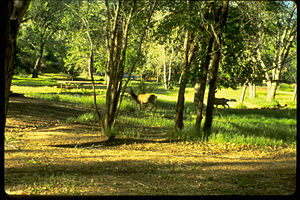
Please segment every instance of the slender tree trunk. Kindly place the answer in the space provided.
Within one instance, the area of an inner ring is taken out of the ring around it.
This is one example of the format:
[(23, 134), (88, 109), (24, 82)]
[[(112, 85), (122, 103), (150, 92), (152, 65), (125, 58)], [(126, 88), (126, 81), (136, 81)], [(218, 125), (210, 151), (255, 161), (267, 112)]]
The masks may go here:
[(112, 131), (115, 122), (116, 116), (116, 112), (122, 87), (122, 82), (124, 71), (126, 58), (126, 54), (128, 34), (129, 27), (133, 14), (136, 2), (137, 1), (133, 1), (130, 10), (130, 14), (127, 16), (121, 16), (121, 10), (122, 3), (118, 0), (117, 2), (116, 13), (114, 19), (114, 23), (111, 35), (111, 41), (108, 45), (109, 49), (108, 62), (108, 71), (109, 79), (106, 96), (106, 105), (105, 128), (106, 134), (109, 138), (109, 140), (113, 140), (115, 138), (115, 134)]
[(273, 80), (271, 84), (270, 89), (268, 92), (267, 97), (267, 101), (273, 101), (275, 98), (276, 93), (278, 85), (278, 84), (280, 77), (282, 66), (282, 63), (281, 62), (277, 63), (281, 65), (281, 66), (278, 66), (278, 68), (273, 70), (273, 74), (272, 78)]
[(167, 72), (166, 57), (166, 50), (164, 46), (164, 56), (163, 69), (164, 73), (163, 78), (164, 83), (164, 87), (166, 90), (168, 86), (167, 81)]
[(5, 123), (7, 114), (9, 100), (9, 96), (11, 83), (13, 76), (13, 62), (15, 54), (17, 35), (22, 19), (30, 3), (30, 0), (21, 0), (17, 1), (9, 0), (8, 1), (4, 1), (1, 7), (1, 12), (2, 10), (3, 16), (1, 26), (1, 41), (2, 39), (1, 46), (2, 44), (1, 51), (1, 64), (4, 68), (4, 75), (1, 86), (4, 86), (4, 99), (1, 98), (1, 112), (3, 111), (5, 117), (1, 121), (1, 126), (4, 132)]
[(275, 81), (273, 82), (272, 83), (270, 89), (267, 95), (267, 101), (271, 101), (275, 99), (276, 91), (277, 91), (278, 83), (279, 82)]
[[(40, 46), (39, 55), (37, 59), (33, 70), (32, 77), (33, 78), (38, 78), (38, 73), (41, 63), (41, 61), (43, 56), (44, 48), (45, 44), (50, 37), (58, 30), (58, 28), (53, 30), (48, 34), (46, 36), (44, 31), (43, 33), (42, 33), (40, 37)], [(46, 30), (47, 29), (43, 30), (46, 31)]]
[(91, 42), (91, 47), (90, 52), (91, 50), (90, 57), (89, 65), (90, 67), (90, 75), (92, 83), (93, 93), (94, 104), (94, 108), (99, 120), (101, 130), (101, 134), (103, 134), (105, 131), (104, 127), (103, 120), (102, 116), (98, 108), (97, 103), (96, 93), (94, 77), (93, 75), (94, 69), (94, 56), (93, 45)]
[(178, 98), (176, 108), (176, 114), (175, 129), (183, 129), (184, 123), (183, 125), (183, 120), (184, 102), (184, 96), (186, 84), (186, 74), (188, 73), (189, 69), (188, 56), (189, 50), (188, 45), (189, 47), (189, 41), (190, 33), (188, 29), (185, 34), (184, 49), (184, 65), (180, 80), (180, 86), (178, 94)]
[(245, 102), (244, 101), (245, 96), (246, 92), (247, 85), (247, 81), (246, 81), (243, 86), (242, 92), (240, 100), (241, 103)]
[[(203, 76), (202, 76), (204, 73), (203, 66), (205, 62), (206, 57), (207, 59), (207, 54), (206, 54), (205, 58), (203, 55), (202, 59), (203, 58), (200, 65), (199, 63), (195, 65), (194, 70), (195, 77), (194, 94), (194, 104), (197, 105), (199, 101), (200, 95), (200, 88), (201, 86), (200, 81), (203, 80)], [(207, 52), (207, 44), (206, 42), (202, 44), (201, 49), (203, 49), (203, 53), (205, 51)], [(198, 67), (199, 66), (201, 67)]]
[[(122, 92), (120, 96), (120, 100), (118, 106), (116, 114), (116, 118), (117, 118), (120, 110), (120, 106), (121, 106), (124, 94), (126, 90), (128, 84), (131, 79), (132, 74), (135, 69), (136, 65), (140, 59), (140, 57), (142, 53), (141, 49), (142, 47), (143, 42), (146, 34), (146, 32), (148, 28), (153, 14), (155, 10), (157, 5), (157, 1), (155, 0), (152, 7), (148, 18), (142, 34), (140, 38), (139, 45), (137, 51), (137, 56), (134, 61), (131, 67), (130, 71), (128, 75), (128, 77), (122, 89)], [(142, 81), (144, 81), (144, 79), (142, 76)]]
[(178, 130), (178, 129), (182, 130), (184, 125), (183, 122), (184, 101), (185, 87), (186, 89), (187, 80), (187, 76), (190, 69), (190, 65), (194, 56), (194, 53), (196, 49), (197, 38), (192, 38), (194, 37), (190, 30), (186, 30), (185, 36), (184, 49), (184, 65), (181, 79), (180, 80), (180, 86), (178, 94), (178, 98), (176, 106), (176, 112), (175, 129)]
[(256, 97), (256, 88), (255, 83), (252, 83), (248, 82), (249, 88), (249, 98), (251, 98), (251, 99)]
[(96, 91), (95, 87), (94, 74), (94, 47), (92, 39), (90, 34), (90, 30), (88, 22), (84, 17), (81, 17), (82, 21), (84, 24), (86, 28), (86, 32), (90, 43), (90, 50), (89, 67), (89, 74), (91, 78), (92, 83), (94, 108), (99, 120), (101, 130), (101, 134), (103, 134), (105, 131), (104, 123), (103, 122), (103, 118), (100, 112), (99, 111), (97, 104)]
[[(107, 40), (108, 52), (107, 73), (108, 77), (106, 96), (105, 121), (105, 129), (106, 133), (109, 137), (109, 139), (113, 139), (115, 137), (110, 135), (113, 121), (113, 106), (112, 106), (115, 95), (113, 91), (115, 86), (114, 82), (116, 79), (116, 60), (120, 60), (119, 59), (120, 54), (116, 54), (119, 52), (118, 51), (119, 44), (117, 36), (121, 25), (119, 25), (120, 21), (120, 0), (118, 0), (116, 5), (116, 9), (114, 18), (113, 22), (113, 26), (110, 39), (108, 42)], [(108, 1), (106, 1), (108, 14), (107, 13), (109, 19), (109, 15), (110, 17)]]
[(167, 86), (169, 90), (171, 87), (171, 79), (172, 69), (172, 65), (170, 62), (168, 74), (168, 78), (167, 83), (168, 81), (168, 86)]
[(295, 101), (297, 96), (297, 84), (295, 84), (294, 89), (292, 100), (293, 101)]
[(256, 87), (255, 83), (253, 83), (252, 90), (252, 96), (253, 94), (252, 98), (256, 98)]
[(248, 85), (249, 87), (249, 98), (252, 98), (252, 85), (249, 81)]
[(38, 78), (38, 72), (40, 67), (43, 54), (44, 49), (44, 45), (42, 44), (41, 43), (40, 48), (39, 55), (36, 61), (35, 65), (33, 69), (32, 76), (32, 78)]
[(220, 58), (221, 53), (220, 52), (220, 46), (218, 42), (216, 40), (214, 43), (214, 50), (215, 52), (213, 56), (212, 65), (209, 81), (209, 88), (207, 104), (205, 121), (204, 126), (204, 136), (205, 140), (208, 140), (208, 138), (211, 132), (212, 123), (213, 119), (214, 99), (215, 98), (216, 84), (218, 71)]
[(199, 101), (200, 97), (200, 90), (201, 86), (199, 77), (196, 77), (194, 88), (194, 104), (197, 105)]
[[(197, 114), (196, 121), (195, 125), (197, 133), (201, 134), (200, 133), (200, 130), (203, 113), (204, 99), (206, 84), (208, 71), (209, 65), (211, 59), (211, 55), (213, 43), (214, 41), (214, 37), (211, 37), (208, 44), (207, 51), (206, 55), (205, 60), (201, 65), (201, 69), (202, 73), (199, 79), (199, 86), (198, 90), (195, 91), (195, 95), (197, 108)], [(195, 98), (194, 101), (195, 103)], [(197, 92), (197, 96), (196, 94)]]
[(164, 74), (163, 78), (164, 82), (164, 88), (167, 89), (168, 88), (167, 77), (167, 70), (166, 63), (165, 60), (163, 66)]

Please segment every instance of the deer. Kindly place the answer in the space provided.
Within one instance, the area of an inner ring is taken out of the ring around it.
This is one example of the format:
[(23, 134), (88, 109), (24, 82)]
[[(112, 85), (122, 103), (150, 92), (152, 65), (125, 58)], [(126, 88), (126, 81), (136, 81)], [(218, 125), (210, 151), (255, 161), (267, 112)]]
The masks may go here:
[(150, 94), (140, 94), (136, 95), (132, 89), (132, 87), (129, 94), (130, 94), (130, 95), (133, 99), (134, 100), (140, 105), (140, 110), (143, 110), (143, 104), (148, 104), (148, 103), (152, 104), (152, 105), (155, 109), (156, 112), (157, 106), (156, 101), (157, 97), (156, 95)]
[(228, 106), (229, 109), (229, 106), (227, 102), (232, 101), (236, 102), (236, 99), (232, 99), (220, 98), (215, 98), (214, 101), (214, 106), (215, 104), (217, 108), (219, 104), (220, 105), (221, 105), (225, 108), (226, 108), (225, 105)]

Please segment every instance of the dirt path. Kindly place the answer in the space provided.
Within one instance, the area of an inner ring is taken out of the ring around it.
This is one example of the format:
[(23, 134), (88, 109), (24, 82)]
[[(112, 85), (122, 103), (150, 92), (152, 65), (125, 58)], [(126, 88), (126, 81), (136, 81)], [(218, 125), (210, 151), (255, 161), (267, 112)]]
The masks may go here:
[(128, 195), (165, 195), (169, 194), (176, 195), (195, 195), (258, 194), (262, 195), (269, 194), (292, 194), (296, 188), (296, 149), (278, 147), (274, 148), (257, 148), (252, 146), (225, 144), (211, 144), (171, 142), (161, 139), (126, 139), (119, 139), (113, 142), (107, 142), (104, 137), (99, 136), (99, 129), (94, 125), (68, 124), (63, 121), (69, 117), (77, 116), (89, 110), (75, 104), (63, 103), (30, 98), (11, 98), (5, 135), (6, 139), (5, 146), (5, 191), (10, 194), (51, 194), (57, 195), (61, 194)]

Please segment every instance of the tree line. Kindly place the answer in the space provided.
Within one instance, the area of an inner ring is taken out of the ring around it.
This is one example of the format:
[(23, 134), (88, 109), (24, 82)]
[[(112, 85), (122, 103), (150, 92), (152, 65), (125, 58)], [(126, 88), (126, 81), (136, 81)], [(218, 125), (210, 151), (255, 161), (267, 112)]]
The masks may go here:
[[(17, 44), (10, 52), (17, 52), (13, 63), (15, 73), (31, 73), (33, 78), (37, 78), (40, 71), (61, 72), (68, 74), (72, 80), (80, 74), (84, 73), (93, 79), (93, 73), (104, 74), (107, 85), (105, 115), (103, 116), (97, 110), (103, 132), (111, 138), (114, 138), (113, 129), (127, 84), (133, 75), (139, 75), (143, 81), (154, 80), (162, 83), (166, 89), (172, 89), (173, 85), (178, 85), (179, 89), (176, 110), (175, 128), (179, 130), (183, 129), (184, 92), (188, 83), (196, 88), (194, 101), (197, 106), (196, 128), (200, 135), (207, 139), (212, 125), (213, 101), (217, 90), (221, 87), (228, 87), (235, 88), (239, 85), (243, 85), (243, 92), (248, 86), (252, 97), (255, 98), (255, 85), (265, 82), (268, 87), (267, 101), (274, 101), (279, 82), (296, 83), (297, 8), (294, 1), (208, 1), (126, 0), (93, 0), (83, 1), (79, 0), (51, 1), (43, 0), (37, 1), (9, 0), (10, 11), (8, 23), (12, 23), (12, 16), (16, 15), (19, 21), (12, 40), (16, 40)], [(204, 95), (207, 87), (208, 97), (204, 127), (200, 127), (203, 116)], [(7, 72), (7, 86), (10, 86), (12, 72)], [(15, 11), (21, 1), (20, 12)], [(94, 107), (97, 111), (96, 97)], [(244, 91), (240, 100), (243, 100)]]

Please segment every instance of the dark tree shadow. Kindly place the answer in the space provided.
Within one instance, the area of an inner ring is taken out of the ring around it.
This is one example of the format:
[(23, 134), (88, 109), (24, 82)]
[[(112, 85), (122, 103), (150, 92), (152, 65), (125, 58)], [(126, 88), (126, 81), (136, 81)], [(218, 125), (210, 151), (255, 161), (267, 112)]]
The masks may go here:
[(66, 144), (50, 145), (48, 145), (52, 147), (69, 148), (92, 148), (97, 149), (113, 147), (117, 147), (123, 145), (137, 144), (154, 143), (163, 143), (178, 142), (178, 140), (172, 140), (168, 139), (162, 140), (142, 139), (127, 138), (121, 139), (123, 138), (115, 138), (117, 139), (95, 142), (80, 143)]

